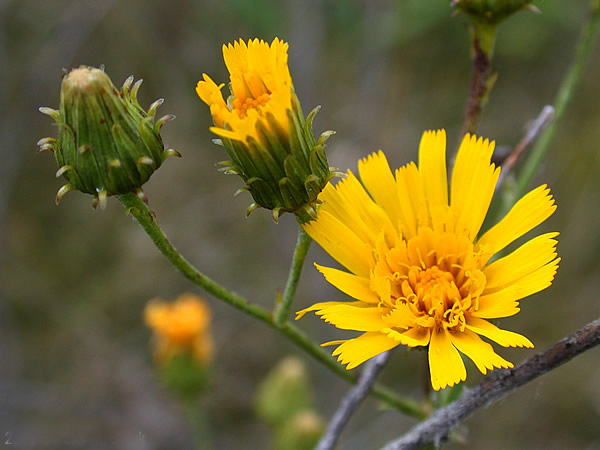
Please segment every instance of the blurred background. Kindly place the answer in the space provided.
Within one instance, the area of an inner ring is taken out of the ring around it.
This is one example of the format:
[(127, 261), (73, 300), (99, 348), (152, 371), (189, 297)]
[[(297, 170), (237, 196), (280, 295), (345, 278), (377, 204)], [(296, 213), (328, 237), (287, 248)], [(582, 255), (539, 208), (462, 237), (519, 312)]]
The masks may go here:
[[(284, 216), (276, 226), (267, 211), (259, 210), (244, 218), (250, 195), (233, 196), (242, 180), (217, 173), (215, 163), (227, 158), (223, 149), (211, 143), (209, 111), (193, 91), (204, 71), (218, 82), (227, 80), (220, 45), (241, 38), (282, 39), (290, 43), (289, 65), (304, 111), (323, 105), (315, 121), (316, 134), (331, 128), (338, 133), (327, 142), (330, 165), (355, 170), (358, 158), (382, 148), (394, 168), (416, 159), (420, 136), (425, 129), (446, 128), (450, 147), (457, 141), (470, 81), (469, 39), (465, 16), (453, 17), (448, 0), (212, 0), (130, 1), (102, 0), (0, 0), (0, 444), (11, 438), (15, 448), (67, 448), (65, 441), (105, 439), (107, 448), (194, 449), (193, 428), (179, 402), (159, 383), (152, 360), (151, 333), (143, 324), (143, 307), (153, 296), (171, 300), (186, 291), (203, 294), (169, 265), (116, 199), (109, 199), (106, 210), (92, 210), (90, 195), (69, 192), (58, 208), (53, 199), (62, 182), (54, 177), (57, 166), (50, 152), (37, 154), (36, 140), (58, 134), (50, 119), (38, 112), (38, 106), (58, 107), (62, 71), (81, 65), (103, 66), (118, 87), (130, 74), (145, 80), (138, 96), (143, 107), (162, 96), (166, 100), (158, 113), (178, 116), (162, 130), (165, 144), (182, 152), (183, 159), (170, 158), (144, 187), (153, 211), (171, 240), (201, 271), (265, 308), (272, 308), (277, 290), (283, 288), (298, 229), (293, 217)], [(566, 118), (535, 183), (549, 183), (560, 207), (539, 230), (559, 230), (561, 265), (553, 288), (523, 301), (521, 314), (501, 321), (501, 327), (526, 334), (540, 351), (599, 316), (600, 188), (600, 50), (597, 46)], [(328, 419), (350, 386), (262, 324), (207, 295), (212, 311), (215, 348), (211, 387), (201, 398), (206, 421), (201, 448), (273, 448), (269, 428), (257, 418), (253, 406), (257, 388), (271, 368), (286, 355), (298, 355), (305, 362), (315, 394), (315, 409)], [(545, 104), (551, 103), (574, 53), (574, 45), (588, 10), (588, 2), (537, 1), (541, 14), (521, 11), (500, 28), (494, 64), (500, 75), (477, 132), (512, 147)], [(600, 351), (595, 348), (489, 408), (480, 410), (462, 425), (465, 444), (450, 444), (447, 448), (600, 448)], [(339, 446), (345, 449), (375, 449), (409, 429), (416, 422), (369, 399), (349, 422)], [(393, 389), (421, 401), (425, 354), (397, 349), (380, 378)], [(316, 244), (311, 249), (293, 310), (344, 296), (323, 280), (310, 263), (333, 264)], [(352, 336), (308, 315), (297, 324), (317, 342)], [(518, 363), (536, 351), (499, 349), (503, 357)], [(474, 385), (481, 377), (470, 365), (468, 384)]]

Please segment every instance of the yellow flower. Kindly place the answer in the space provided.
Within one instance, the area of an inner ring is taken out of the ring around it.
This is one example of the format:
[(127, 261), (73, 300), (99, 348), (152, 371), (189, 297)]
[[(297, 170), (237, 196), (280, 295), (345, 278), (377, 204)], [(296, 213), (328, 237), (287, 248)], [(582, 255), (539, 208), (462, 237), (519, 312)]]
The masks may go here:
[(211, 314), (208, 305), (201, 298), (191, 294), (184, 294), (172, 303), (165, 303), (156, 299), (150, 301), (145, 308), (144, 315), (146, 325), (152, 329), (156, 338), (155, 358), (161, 363), (167, 363), (176, 353), (188, 351), (202, 364), (207, 365), (211, 362), (213, 354), (213, 343), (210, 328)]
[(288, 111), (292, 108), (293, 87), (287, 61), (288, 44), (275, 38), (271, 45), (259, 39), (250, 40), (247, 45), (242, 39), (223, 47), (223, 56), (230, 75), (232, 96), (228, 105), (224, 100), (220, 91), (224, 84), (217, 85), (208, 75), (203, 74), (203, 81), (198, 82), (196, 90), (200, 98), (209, 106), (216, 126), (210, 130), (221, 137), (245, 142), (250, 136), (258, 141), (260, 137), (257, 131), (258, 122), (269, 127), (267, 118), (270, 114), (285, 134), (289, 133)]
[(555, 233), (543, 234), (528, 241), (509, 254), (492, 261), (493, 256), (548, 218), (557, 209), (546, 185), (535, 189), (520, 199), (500, 222), (478, 237), (495, 189), (500, 170), (490, 163), (495, 143), (467, 135), (461, 143), (448, 188), (445, 154), (446, 137), (444, 130), (424, 133), (419, 150), (419, 168), (412, 162), (392, 174), (384, 154), (380, 152), (360, 161), (358, 167), (362, 185), (352, 173), (335, 187), (328, 183), (319, 198), (323, 201), (317, 220), (305, 225), (305, 229), (325, 250), (352, 273), (316, 265), (327, 281), (358, 301), (318, 303), (298, 313), (298, 319), (310, 310), (338, 328), (365, 332), (357, 338), (330, 342), (322, 345), (339, 345), (333, 353), (349, 370), (378, 354), (402, 344), (410, 347), (427, 346), (432, 386), (437, 390), (466, 380), (466, 372), (461, 353), (470, 358), (482, 373), (495, 368), (506, 368), (514, 366), (496, 354), (492, 346), (480, 338), (480, 335), (505, 347), (534, 347), (527, 338), (516, 333), (499, 329), (487, 320), (511, 316), (519, 311), (519, 300), (549, 287), (558, 268)]
[(245, 42), (241, 40), (223, 46), (223, 56), (230, 75), (230, 85), (231, 95), (225, 100), (221, 92), (224, 83), (217, 85), (206, 73), (196, 87), (197, 94), (209, 107), (215, 125), (209, 129), (221, 138), (216, 142), (222, 144), (232, 159), (222, 163), (225, 174), (237, 174), (243, 179), (255, 202), (248, 208), (248, 213), (259, 206), (272, 210), (273, 217), (276, 221), (282, 212), (293, 212), (305, 222), (308, 215), (314, 215), (314, 204), (318, 195), (331, 177), (324, 149), (326, 140), (333, 132), (324, 132), (317, 141), (313, 135), (312, 122), (319, 108), (314, 109), (305, 119), (294, 90), (288, 66), (288, 44), (275, 38), (271, 44), (256, 39)]

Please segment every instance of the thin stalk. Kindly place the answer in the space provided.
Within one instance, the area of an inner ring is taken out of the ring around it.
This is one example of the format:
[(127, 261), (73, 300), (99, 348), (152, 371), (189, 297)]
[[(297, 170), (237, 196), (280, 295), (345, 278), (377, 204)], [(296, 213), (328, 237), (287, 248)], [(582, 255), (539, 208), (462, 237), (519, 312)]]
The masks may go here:
[[(258, 305), (251, 303), (244, 298), (228, 290), (200, 272), (183, 257), (170, 242), (158, 224), (154, 215), (137, 195), (130, 193), (117, 196), (127, 210), (138, 222), (151, 239), (160, 252), (170, 261), (173, 266), (192, 282), (206, 290), (207, 292), (249, 315), (267, 324), (279, 332), (342, 378), (352, 383), (356, 383), (357, 379), (355, 375), (347, 371), (335, 361), (316, 344), (309, 340), (303, 332), (288, 322), (280, 326), (276, 324), (271, 313)], [(425, 414), (419, 404), (413, 400), (396, 395), (387, 388), (382, 386), (374, 386), (372, 393), (396, 409), (414, 417), (423, 418)]]
[(466, 133), (473, 133), (479, 118), (497, 78), (497, 73), (492, 71), (492, 60), (496, 39), (497, 29), (497, 25), (485, 22), (477, 18), (472, 18), (473, 22), (470, 28), (472, 61), (472, 76), (471, 85), (464, 118), (459, 137), (459, 143)]
[(590, 13), (587, 21), (581, 32), (577, 42), (575, 59), (562, 82), (554, 102), (555, 116), (554, 121), (549, 125), (531, 150), (517, 178), (517, 184), (515, 198), (520, 198), (528, 188), (539, 166), (545, 157), (569, 104), (578, 88), (583, 72), (591, 54), (598, 33), (600, 29), (600, 0), (591, 0), (590, 5)]
[(279, 326), (285, 323), (288, 319), (291, 306), (294, 299), (304, 263), (308, 250), (312, 241), (311, 237), (305, 232), (300, 224), (297, 242), (294, 253), (286, 285), (280, 302), (277, 303), (273, 314), (274, 323)]

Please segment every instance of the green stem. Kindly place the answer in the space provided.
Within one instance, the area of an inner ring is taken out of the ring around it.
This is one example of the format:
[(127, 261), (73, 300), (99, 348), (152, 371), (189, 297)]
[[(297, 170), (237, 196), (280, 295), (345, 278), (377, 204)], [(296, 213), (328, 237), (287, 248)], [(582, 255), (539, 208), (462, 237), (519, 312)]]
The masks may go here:
[[(346, 370), (336, 362), (317, 345), (311, 342), (303, 332), (291, 324), (286, 322), (281, 326), (276, 324), (271, 313), (257, 305), (250, 303), (244, 298), (226, 289), (200, 272), (193, 266), (175, 249), (159, 226), (154, 215), (137, 195), (131, 193), (117, 196), (127, 210), (138, 222), (159, 250), (171, 263), (178, 270), (187, 278), (195, 284), (203, 288), (209, 293), (277, 330), (324, 365), (341, 377), (352, 383), (356, 383), (356, 376)], [(372, 394), (383, 400), (391, 406), (411, 416), (423, 418), (425, 414), (419, 404), (411, 399), (398, 396), (385, 387), (375, 385)]]
[(520, 198), (528, 188), (537, 169), (547, 154), (550, 145), (556, 133), (557, 128), (563, 117), (568, 106), (576, 91), (593, 48), (600, 26), (600, 0), (591, 0), (589, 17), (578, 39), (575, 59), (562, 82), (554, 102), (555, 114), (554, 120), (546, 129), (532, 148), (517, 178), (517, 185), (514, 198)]
[(291, 305), (294, 299), (305, 259), (312, 240), (310, 236), (305, 232), (300, 224), (297, 242), (292, 261), (288, 278), (281, 301), (277, 303), (273, 316), (274, 323), (280, 326), (288, 320)]

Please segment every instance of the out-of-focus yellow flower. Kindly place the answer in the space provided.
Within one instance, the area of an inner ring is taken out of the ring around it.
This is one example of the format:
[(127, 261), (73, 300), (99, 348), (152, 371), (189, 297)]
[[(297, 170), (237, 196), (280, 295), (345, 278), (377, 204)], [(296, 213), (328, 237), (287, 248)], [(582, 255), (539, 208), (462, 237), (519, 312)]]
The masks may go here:
[(160, 364), (168, 363), (175, 354), (183, 352), (191, 352), (195, 359), (204, 365), (209, 365), (212, 360), (214, 349), (210, 328), (211, 322), (211, 312), (206, 302), (199, 297), (192, 294), (183, 294), (171, 303), (166, 303), (156, 299), (151, 300), (147, 305), (144, 312), (145, 323), (153, 330), (156, 339), (155, 344), (155, 357)]
[(549, 287), (553, 280), (560, 260), (556, 252), (556, 233), (546, 233), (527, 241), (511, 253), (495, 260), (491, 258), (548, 218), (557, 209), (546, 185), (536, 188), (520, 199), (500, 222), (478, 237), (493, 195), (500, 171), (490, 162), (495, 143), (467, 135), (460, 146), (449, 187), (447, 180), (444, 131), (424, 133), (419, 150), (419, 167), (411, 163), (392, 174), (384, 154), (380, 152), (360, 161), (358, 169), (362, 183), (351, 173), (334, 187), (330, 183), (318, 198), (323, 201), (317, 220), (305, 225), (305, 230), (333, 257), (351, 272), (317, 266), (329, 282), (358, 301), (318, 303), (298, 313), (298, 318), (310, 310), (338, 328), (364, 332), (357, 338), (330, 342), (322, 345), (339, 345), (334, 352), (349, 370), (378, 354), (402, 344), (410, 347), (427, 346), (432, 386), (437, 390), (466, 380), (466, 371), (460, 352), (470, 358), (481, 372), (514, 366), (496, 354), (492, 346), (479, 337), (483, 336), (505, 347), (534, 347), (525, 336), (498, 328), (488, 320), (511, 316), (519, 312), (519, 300)]
[(288, 66), (288, 44), (276, 38), (270, 43), (256, 39), (245, 42), (241, 40), (223, 46), (223, 56), (230, 75), (230, 85), (231, 95), (225, 100), (221, 92), (225, 83), (217, 84), (205, 73), (196, 88), (197, 94), (209, 107), (215, 125), (209, 129), (221, 138), (216, 142), (223, 145), (233, 160), (222, 162), (222, 170), (227, 174), (237, 174), (243, 179), (255, 202), (249, 207), (248, 212), (260, 206), (271, 210), (275, 221), (284, 212), (294, 212), (299, 216), (314, 215), (314, 204), (319, 193), (331, 177), (324, 149), (326, 140), (333, 132), (324, 132), (317, 141), (313, 136), (312, 123), (318, 107), (305, 118), (294, 90)]

